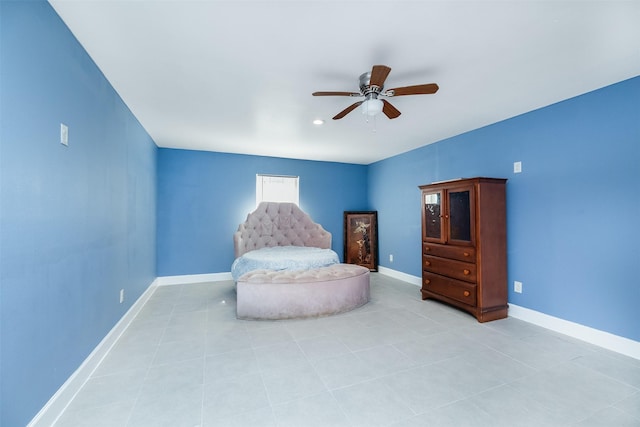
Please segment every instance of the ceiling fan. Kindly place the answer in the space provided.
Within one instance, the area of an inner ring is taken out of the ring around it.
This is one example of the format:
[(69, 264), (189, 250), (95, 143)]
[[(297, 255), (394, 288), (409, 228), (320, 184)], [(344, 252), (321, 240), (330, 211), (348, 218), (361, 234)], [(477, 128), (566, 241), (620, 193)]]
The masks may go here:
[(390, 89), (383, 91), (384, 87), (384, 83), (392, 68), (383, 65), (373, 65), (371, 72), (363, 73), (359, 78), (360, 86), (359, 84), (360, 92), (344, 92), (334, 91), (314, 92), (312, 96), (339, 96), (362, 97), (366, 98), (351, 105), (333, 117), (334, 121), (342, 118), (362, 104), (363, 113), (372, 116), (382, 112), (390, 119), (395, 119), (402, 113), (386, 100), (378, 98), (381, 96), (387, 97), (426, 94), (432, 94), (438, 91), (439, 87), (434, 83), (401, 87)]

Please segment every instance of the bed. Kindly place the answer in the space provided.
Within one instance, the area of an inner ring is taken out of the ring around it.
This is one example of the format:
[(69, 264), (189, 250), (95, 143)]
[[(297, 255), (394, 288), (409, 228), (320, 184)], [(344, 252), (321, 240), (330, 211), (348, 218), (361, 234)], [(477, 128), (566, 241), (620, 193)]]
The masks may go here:
[(235, 259), (231, 269), (232, 276), (235, 281), (248, 272), (261, 269), (278, 271), (283, 270), (305, 270), (332, 265), (340, 262), (337, 253), (331, 249), (331, 233), (327, 232), (321, 225), (316, 223), (294, 203), (262, 202), (255, 211), (249, 214), (245, 222), (240, 224), (234, 236), (234, 243)]
[(331, 234), (293, 203), (262, 202), (239, 226), (233, 237), (236, 258), (232, 266), (232, 276), (236, 282), (237, 298), (237, 317), (243, 319), (267, 319), (271, 320), (329, 315), (344, 312), (365, 304), (369, 301), (369, 270), (360, 266), (340, 263), (337, 253), (331, 249)]

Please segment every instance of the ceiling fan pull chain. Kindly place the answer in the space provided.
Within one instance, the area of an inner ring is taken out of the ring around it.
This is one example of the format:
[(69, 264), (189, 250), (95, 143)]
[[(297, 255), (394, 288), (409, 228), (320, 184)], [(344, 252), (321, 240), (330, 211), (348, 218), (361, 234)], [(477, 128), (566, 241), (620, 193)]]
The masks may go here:
[(372, 130), (371, 128), (372, 133), (376, 133), (377, 131), (377, 118), (376, 120), (377, 115), (369, 116), (370, 115), (365, 115), (366, 119), (365, 119), (367, 123), (372, 122)]

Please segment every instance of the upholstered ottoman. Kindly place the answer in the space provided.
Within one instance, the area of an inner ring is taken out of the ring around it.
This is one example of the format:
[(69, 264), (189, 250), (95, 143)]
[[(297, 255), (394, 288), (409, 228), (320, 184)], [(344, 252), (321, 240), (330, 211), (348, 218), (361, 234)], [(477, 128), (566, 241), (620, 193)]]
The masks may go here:
[(237, 280), (237, 318), (242, 319), (269, 320), (314, 317), (331, 315), (348, 311), (366, 304), (369, 300), (370, 296), (369, 269), (351, 264), (335, 264), (330, 266), (301, 271), (284, 271), (258, 270), (246, 273)]

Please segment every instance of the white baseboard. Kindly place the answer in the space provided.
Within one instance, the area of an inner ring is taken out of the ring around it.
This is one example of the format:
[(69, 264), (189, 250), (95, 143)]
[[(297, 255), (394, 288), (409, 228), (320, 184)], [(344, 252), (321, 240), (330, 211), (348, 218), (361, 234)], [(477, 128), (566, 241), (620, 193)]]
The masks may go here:
[(640, 342), (589, 327), (552, 316), (520, 306), (509, 304), (509, 316), (549, 329), (621, 354), (640, 360)]
[(378, 272), (381, 274), (412, 284), (416, 286), (421, 287), (422, 285), (422, 281), (421, 277), (411, 275), (398, 271), (391, 269), (386, 267), (378, 266)]
[(162, 276), (157, 278), (158, 286), (185, 284), (200, 283), (207, 282), (220, 281), (233, 280), (232, 276), (230, 272), (225, 272), (223, 273), (215, 273), (205, 274), (189, 275), (167, 276)]
[(157, 286), (157, 279), (155, 279), (147, 289), (129, 309), (111, 330), (102, 340), (80, 366), (65, 382), (31, 421), (27, 427), (48, 427), (53, 425), (102, 361), (148, 300)]
[[(536, 311), (515, 305), (510, 303), (508, 312), (509, 316), (519, 319), (586, 342), (636, 359), (640, 359), (640, 342), (565, 320)], [(421, 286), (421, 278), (387, 268), (378, 266), (379, 273), (404, 281), (417, 286)]]

